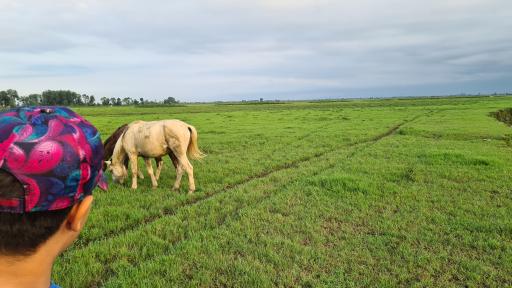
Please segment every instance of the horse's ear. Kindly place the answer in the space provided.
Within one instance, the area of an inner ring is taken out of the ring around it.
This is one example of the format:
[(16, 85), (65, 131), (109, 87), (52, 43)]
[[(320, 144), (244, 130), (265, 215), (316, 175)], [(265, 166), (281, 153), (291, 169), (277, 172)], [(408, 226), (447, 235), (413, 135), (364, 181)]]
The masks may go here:
[(105, 165), (106, 163), (107, 169), (108, 170), (112, 170), (111, 161), (104, 161)]

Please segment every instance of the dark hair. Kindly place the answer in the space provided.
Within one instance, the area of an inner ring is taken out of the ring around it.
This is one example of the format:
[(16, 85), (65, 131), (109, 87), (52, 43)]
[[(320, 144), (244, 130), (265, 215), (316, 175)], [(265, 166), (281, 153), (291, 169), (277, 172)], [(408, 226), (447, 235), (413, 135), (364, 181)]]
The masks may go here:
[[(39, 246), (50, 238), (57, 231), (68, 215), (72, 207), (59, 210), (24, 213), (18, 213), (0, 212), (0, 255), (19, 256), (27, 256), (33, 254)], [(0, 169), (0, 199), (23, 198), (24, 190), (23, 186), (13, 175), (6, 171)]]

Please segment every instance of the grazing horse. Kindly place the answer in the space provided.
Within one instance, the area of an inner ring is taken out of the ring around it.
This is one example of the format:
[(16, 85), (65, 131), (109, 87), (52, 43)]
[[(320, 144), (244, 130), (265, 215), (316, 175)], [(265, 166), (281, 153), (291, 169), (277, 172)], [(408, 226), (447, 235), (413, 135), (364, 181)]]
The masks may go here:
[(189, 194), (195, 190), (195, 184), (193, 174), (193, 168), (188, 158), (195, 159), (201, 159), (205, 155), (199, 150), (197, 140), (198, 137), (196, 129), (192, 126), (178, 120), (146, 121), (137, 121), (130, 123), (119, 137), (113, 151), (111, 163), (108, 163), (108, 169), (112, 171), (112, 175), (115, 182), (123, 182), (128, 175), (127, 170), (124, 164), (126, 157), (128, 157), (132, 174), (132, 189), (137, 189), (137, 177), (138, 173), (137, 160), (138, 155), (144, 157), (148, 172), (151, 178), (153, 188), (157, 187), (157, 182), (151, 164), (150, 158), (160, 158), (166, 154), (170, 156), (176, 168), (176, 180), (173, 186), (173, 190), (178, 190), (180, 186), (182, 176), (185, 171), (188, 175), (189, 183)]
[[(115, 130), (113, 134), (106, 139), (103, 144), (104, 146), (103, 171), (105, 171), (110, 164), (114, 149), (118, 139), (126, 130), (129, 124), (124, 124)], [(156, 175), (155, 173), (156, 180), (158, 180), (163, 166), (163, 162), (161, 157), (157, 157), (155, 160), (157, 168)], [(128, 157), (125, 157), (124, 161), (124, 165), (128, 170), (129, 161)], [(143, 173), (139, 169), (138, 176), (140, 179), (144, 179)], [(176, 167), (174, 158), (176, 158), (172, 154), (171, 158), (175, 167)]]

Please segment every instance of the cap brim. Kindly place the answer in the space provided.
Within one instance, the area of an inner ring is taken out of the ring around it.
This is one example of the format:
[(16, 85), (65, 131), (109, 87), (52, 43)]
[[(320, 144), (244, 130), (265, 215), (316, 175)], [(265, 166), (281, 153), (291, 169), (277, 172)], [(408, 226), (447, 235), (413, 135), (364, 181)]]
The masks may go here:
[(98, 176), (98, 182), (97, 186), (101, 189), (105, 191), (109, 190), (108, 189), (108, 183), (107, 183), (105, 175), (104, 176), (103, 171), (100, 171), (100, 174)]

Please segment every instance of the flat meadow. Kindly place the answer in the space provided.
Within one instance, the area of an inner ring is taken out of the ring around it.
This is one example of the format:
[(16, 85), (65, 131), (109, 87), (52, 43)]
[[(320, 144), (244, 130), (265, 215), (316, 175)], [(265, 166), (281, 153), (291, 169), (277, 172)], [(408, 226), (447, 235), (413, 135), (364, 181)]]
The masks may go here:
[[(187, 195), (187, 178), (183, 179), (180, 193), (170, 191), (176, 173), (170, 161), (166, 158), (158, 189), (152, 189), (149, 177), (139, 181), (139, 189), (131, 190), (128, 185), (110, 183), (110, 191), (95, 190), (95, 204), (83, 233), (73, 247), (60, 256), (53, 272), (53, 280), (63, 287), (410, 287), (503, 287), (512, 285), (512, 129), (488, 115), (492, 111), (512, 107), (512, 97), (468, 97), (265, 103), (261, 104), (202, 104), (161, 107), (78, 107), (74, 109), (99, 128), (104, 140), (120, 125), (135, 120), (180, 119), (196, 127), (199, 134), (199, 146), (208, 155), (203, 161), (193, 161), (197, 190), (193, 195)], [(141, 159), (139, 166), (147, 174)]]

